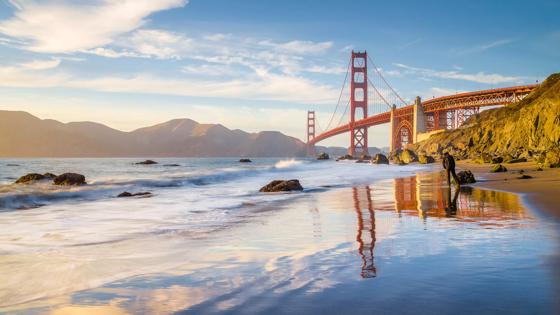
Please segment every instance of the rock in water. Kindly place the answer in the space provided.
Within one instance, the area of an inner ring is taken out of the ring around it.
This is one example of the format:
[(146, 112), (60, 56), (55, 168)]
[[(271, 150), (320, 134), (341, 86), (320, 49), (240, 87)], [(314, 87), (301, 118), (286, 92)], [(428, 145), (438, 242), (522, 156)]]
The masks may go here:
[(317, 156), (317, 160), (329, 160), (330, 158), (330, 156), (326, 153), (322, 152), (324, 153), (322, 153)]
[(144, 161), (135, 163), (135, 164), (140, 165), (149, 165), (158, 164), (158, 162), (151, 160), (146, 160)]
[(74, 173), (65, 173), (61, 175), (60, 175), (55, 178), (54, 179), (54, 184), (57, 185), (65, 185), (69, 186), (76, 185), (81, 185), (86, 184), (85, 180), (85, 176), (80, 174)]
[(145, 196), (149, 196), (153, 194), (150, 192), (145, 192), (131, 193), (126, 191), (121, 193), (116, 197), (122, 198), (123, 197)]
[(48, 173), (43, 174), (44, 177), (48, 179), (52, 179), (51, 180), (57, 177), (58, 176), (52, 173), (46, 172)]
[(250, 159), (246, 158), (243, 158), (238, 161), (241, 163), (251, 163), (252, 161)]
[(388, 159), (385, 155), (379, 153), (375, 155), (371, 162), (373, 164), (389, 164), (389, 160)]
[(178, 167), (181, 165), (177, 164), (165, 164), (162, 166), (169, 167)]
[(274, 180), (259, 190), (261, 192), (278, 192), (295, 191), (299, 191), (303, 190), (303, 188), (300, 183), (298, 179), (293, 179), (291, 180)]
[(410, 163), (419, 161), (417, 156), (412, 150), (406, 149), (402, 151), (400, 155), (400, 160), (407, 164)]
[(507, 168), (502, 165), (503, 164), (499, 164), (497, 165), (496, 165), (489, 171), (493, 173), (500, 172), (507, 172)]
[(22, 176), (18, 179), (17, 179), (15, 183), (18, 184), (28, 183), (36, 181), (45, 179), (45, 176), (41, 174), (35, 173), (30, 173), (23, 176)]
[(428, 164), (435, 163), (435, 159), (431, 156), (424, 154), (419, 154), (418, 157), (418, 162), (421, 164)]
[(520, 179), (529, 179), (533, 178), (533, 177), (529, 175), (524, 174), (521, 176), (517, 178)]
[(468, 170), (464, 171), (461, 171), (458, 173), (457, 174), (459, 181), (460, 184), (469, 184), (476, 183), (475, 177), (474, 176), (472, 172)]

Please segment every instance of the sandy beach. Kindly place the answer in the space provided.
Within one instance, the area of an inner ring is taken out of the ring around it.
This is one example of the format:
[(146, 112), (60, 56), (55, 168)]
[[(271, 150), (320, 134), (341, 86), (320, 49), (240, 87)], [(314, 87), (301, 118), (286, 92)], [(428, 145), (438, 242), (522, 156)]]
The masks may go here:
[[(511, 192), (521, 194), (528, 206), (535, 208), (544, 215), (555, 220), (560, 220), (560, 168), (549, 168), (538, 171), (539, 167), (535, 162), (528, 162), (509, 164), (502, 164), (507, 168), (508, 172), (492, 173), (490, 171), (495, 164), (478, 164), (467, 161), (457, 161), (457, 169), (462, 170), (468, 169), (473, 172), (478, 181), (476, 186), (491, 189)], [(524, 174), (533, 177), (529, 179), (519, 179)]]
[[(419, 308), (431, 313), (451, 313), (504, 314), (516, 309), (524, 313), (547, 314), (558, 308), (555, 298), (560, 289), (551, 279), (558, 278), (558, 223), (542, 215), (554, 201), (554, 197), (542, 198), (546, 191), (535, 188), (534, 200), (522, 197), (506, 186), (510, 182), (519, 185), (538, 181), (546, 188), (557, 181), (557, 170), (529, 171), (529, 166), (519, 165), (536, 178), (516, 181), (519, 175), (511, 172), (495, 175), (486, 172), (492, 166), (459, 163), (459, 167), (473, 170), (480, 183), (451, 190), (443, 183), (440, 164), (399, 166), (327, 161), (257, 161), (260, 165), (246, 165), (224, 178), (222, 168), (216, 170), (219, 175), (205, 172), (179, 186), (159, 172), (171, 172), (163, 166), (149, 168), (136, 166), (128, 161), (101, 160), (73, 161), (91, 165), (92, 190), (67, 199), (59, 198), (39, 208), (8, 211), (0, 215), (0, 240), (6, 249), (0, 264), (5, 278), (0, 287), (3, 299), (0, 312), (66, 314), (70, 313), (167, 314), (283, 314), (304, 313), (343, 314), (389, 313), (414, 314)], [(276, 177), (299, 178), (307, 190), (301, 193), (265, 195), (254, 188)], [(123, 188), (151, 189), (155, 194), (152, 198), (123, 200), (110, 197)], [(126, 184), (106, 181), (107, 174), (95, 174), (96, 169), (106, 169), (113, 177), (144, 169), (143, 177), (158, 176), (152, 180), (127, 179)], [(178, 176), (192, 163), (200, 167), (217, 163), (230, 167), (228, 160), (175, 160), (183, 168), (173, 168)], [(34, 233), (21, 233), (23, 226), (31, 226)], [(43, 162), (18, 161), (23, 169), (27, 164)], [(399, 302), (404, 297), (415, 296), (404, 304)], [(45, 226), (45, 215), (51, 224)]]

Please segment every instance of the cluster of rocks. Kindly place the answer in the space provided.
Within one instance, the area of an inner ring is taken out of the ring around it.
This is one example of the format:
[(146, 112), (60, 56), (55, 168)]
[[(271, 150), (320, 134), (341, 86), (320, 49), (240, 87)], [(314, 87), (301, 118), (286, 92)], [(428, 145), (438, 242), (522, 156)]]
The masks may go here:
[(77, 186), (86, 184), (85, 176), (81, 174), (73, 173), (65, 173), (57, 176), (57, 175), (50, 173), (38, 174), (40, 173), (29, 173), (19, 178), (14, 182), (17, 184), (28, 184), (33, 183), (37, 181), (52, 180), (54, 185), (73, 186)]
[(326, 153), (322, 152), (324, 153), (320, 153), (317, 157), (317, 160), (329, 160), (330, 158), (330, 156)]

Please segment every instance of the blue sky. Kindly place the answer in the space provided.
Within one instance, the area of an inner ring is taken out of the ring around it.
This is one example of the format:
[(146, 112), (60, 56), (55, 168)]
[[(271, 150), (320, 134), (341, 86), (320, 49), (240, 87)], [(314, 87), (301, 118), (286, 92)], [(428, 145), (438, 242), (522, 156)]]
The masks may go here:
[[(24, 110), (43, 118), (51, 118), (66, 122), (89, 120), (101, 122), (118, 129), (129, 130), (175, 118), (186, 117), (208, 123), (221, 123), (230, 128), (240, 128), (248, 131), (277, 130), (304, 139), (307, 108), (317, 110), (321, 125), (325, 126), (336, 105), (351, 50), (367, 50), (392, 86), (408, 101), (418, 95), (424, 98), (473, 90), (532, 83), (560, 70), (560, 1), (448, 1), (308, 1), (190, 0), (50, 1), (0, 0), (0, 109)], [(370, 145), (388, 145), (388, 127), (370, 127)], [(344, 135), (325, 142), (331, 145), (348, 145), (348, 136)]]

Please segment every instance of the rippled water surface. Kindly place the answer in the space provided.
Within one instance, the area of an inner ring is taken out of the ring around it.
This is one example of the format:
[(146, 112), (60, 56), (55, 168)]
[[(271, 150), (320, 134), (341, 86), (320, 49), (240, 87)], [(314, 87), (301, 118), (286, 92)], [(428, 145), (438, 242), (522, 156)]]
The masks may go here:
[[(249, 165), (240, 165), (230, 159), (168, 159), (155, 166), (138, 166), (128, 159), (73, 160), (2, 160), (0, 198), (0, 312), (72, 314), (182, 313), (189, 314), (365, 314), (378, 313), (551, 314), (560, 311), (559, 226), (523, 205), (518, 195), (464, 186), (458, 191), (443, 187), (438, 171), (417, 166), (378, 166), (346, 163), (260, 159)], [(90, 184), (80, 188), (54, 188), (48, 183), (20, 186), (10, 185), (16, 177), (30, 171), (59, 173), (72, 170), (84, 173)], [(299, 178), (306, 189), (303, 193), (262, 195), (257, 188), (276, 178)], [(154, 192), (154, 197), (125, 199), (114, 197), (124, 190)]]

